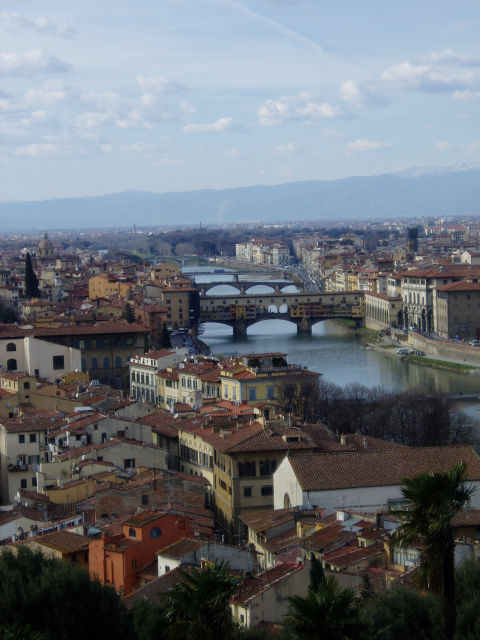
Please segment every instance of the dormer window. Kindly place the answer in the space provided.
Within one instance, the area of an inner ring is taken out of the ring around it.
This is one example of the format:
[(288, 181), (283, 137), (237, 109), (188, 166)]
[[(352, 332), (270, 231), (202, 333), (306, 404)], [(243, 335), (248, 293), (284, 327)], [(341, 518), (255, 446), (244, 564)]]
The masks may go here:
[(134, 538), (136, 538), (136, 529), (132, 527), (129, 530), (129, 537)]

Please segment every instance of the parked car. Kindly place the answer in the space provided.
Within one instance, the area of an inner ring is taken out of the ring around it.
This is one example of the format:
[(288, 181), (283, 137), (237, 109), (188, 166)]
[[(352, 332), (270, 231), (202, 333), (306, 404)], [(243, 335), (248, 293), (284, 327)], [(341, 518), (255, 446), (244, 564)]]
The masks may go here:
[(479, 340), (473, 339), (475, 340), (472, 340), (468, 343), (472, 346), (479, 346), (480, 344)]
[(405, 348), (401, 348), (396, 351), (397, 356), (398, 355), (408, 355), (409, 353), (409, 349)]
[(422, 350), (418, 350), (414, 353), (418, 356), (425, 356), (425, 352), (421, 351)]

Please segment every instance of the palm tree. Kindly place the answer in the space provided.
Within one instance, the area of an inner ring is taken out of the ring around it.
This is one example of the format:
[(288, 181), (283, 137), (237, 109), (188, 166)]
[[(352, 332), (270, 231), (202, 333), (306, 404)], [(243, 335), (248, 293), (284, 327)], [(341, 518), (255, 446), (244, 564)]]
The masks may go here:
[(355, 594), (353, 590), (341, 588), (335, 576), (331, 575), (321, 580), (316, 591), (310, 588), (306, 597), (295, 596), (289, 599), (290, 605), (285, 621), (287, 636), (293, 640), (300, 640), (306, 638), (310, 640), (350, 640), (360, 637), (362, 627), (355, 604)]
[(207, 565), (201, 569), (194, 568), (189, 572), (180, 569), (181, 581), (177, 583), (168, 596), (165, 605), (164, 612), (169, 628), (168, 636), (175, 639), (184, 638), (191, 640), (208, 640), (227, 639), (232, 635), (234, 626), (229, 604), (230, 597), (234, 594), (239, 580), (231, 574), (228, 563), (218, 563)]
[(456, 625), (454, 543), (451, 521), (454, 515), (469, 501), (473, 488), (466, 485), (466, 463), (462, 462), (446, 472), (441, 472), (421, 474), (413, 478), (403, 478), (402, 495), (409, 503), (409, 509), (395, 512), (400, 519), (400, 527), (394, 532), (393, 545), (404, 547), (418, 541), (422, 546), (420, 567), (417, 575), (419, 586), (443, 595), (443, 607), (446, 639), (453, 640)]

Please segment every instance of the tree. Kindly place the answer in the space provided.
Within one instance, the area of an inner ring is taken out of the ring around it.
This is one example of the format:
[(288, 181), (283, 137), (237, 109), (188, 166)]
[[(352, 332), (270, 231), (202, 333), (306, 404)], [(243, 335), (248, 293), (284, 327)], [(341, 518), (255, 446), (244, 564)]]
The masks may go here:
[(25, 279), (24, 283), (25, 289), (25, 297), (28, 299), (35, 298), (39, 298), (39, 283), (38, 279), (33, 270), (30, 253), (27, 253), (25, 263)]
[(135, 316), (133, 307), (127, 301), (124, 308), (124, 309), (122, 313), (122, 318), (126, 320), (129, 324), (135, 322)]
[(310, 566), (309, 575), (310, 581), (309, 588), (314, 591), (317, 591), (325, 578), (323, 567), (321, 562), (317, 558), (313, 552), (311, 552), (310, 559)]
[(480, 560), (476, 558), (468, 560), (462, 564), (456, 573), (456, 593), (457, 617), (456, 640), (474, 640), (480, 637)]
[(438, 596), (431, 594), (423, 595), (411, 589), (399, 587), (378, 595), (367, 602), (362, 609), (361, 615), (368, 629), (368, 637), (377, 640), (435, 640), (443, 635), (441, 607)]
[(205, 566), (201, 569), (193, 568), (189, 573), (180, 569), (181, 582), (177, 583), (168, 596), (165, 606), (165, 615), (169, 628), (168, 637), (177, 640), (182, 637), (191, 640), (215, 640), (219, 638), (226, 639), (232, 637), (234, 628), (229, 602), (237, 587), (238, 579), (231, 574), (227, 563), (223, 562)]
[(0, 556), (0, 629), (7, 629), (17, 638), (28, 638), (32, 640), (35, 634), (46, 634), (49, 640), (83, 640), (87, 637), (91, 640), (104, 640), (106, 627), (111, 637), (120, 640), (126, 640), (131, 637), (131, 627), (129, 617), (114, 589), (102, 585), (97, 581), (91, 579), (87, 571), (61, 560), (46, 557), (38, 552), (33, 552), (26, 547), (19, 546), (16, 555), (9, 551), (3, 551)]
[(394, 535), (393, 544), (403, 547), (420, 541), (423, 546), (420, 566), (417, 576), (419, 586), (443, 595), (443, 608), (445, 631), (445, 637), (449, 640), (454, 639), (456, 623), (455, 589), (454, 542), (451, 519), (468, 502), (473, 490), (465, 481), (467, 468), (466, 463), (462, 462), (446, 472), (441, 472), (421, 474), (413, 478), (403, 478), (402, 495), (409, 503), (409, 509), (395, 512), (401, 523)]
[(295, 640), (307, 639), (312, 640), (351, 640), (361, 637), (363, 626), (360, 620), (358, 611), (355, 605), (355, 595), (352, 589), (342, 589), (334, 575), (324, 578), (316, 592), (310, 588), (306, 597), (295, 596), (289, 599), (290, 605), (289, 610), (285, 618), (286, 632), (286, 637)]
[(0, 322), (5, 323), (13, 323), (19, 320), (17, 311), (11, 307), (7, 306), (0, 300)]
[(160, 338), (160, 345), (165, 348), (171, 348), (172, 346), (170, 335), (165, 321), (163, 324), (161, 333)]

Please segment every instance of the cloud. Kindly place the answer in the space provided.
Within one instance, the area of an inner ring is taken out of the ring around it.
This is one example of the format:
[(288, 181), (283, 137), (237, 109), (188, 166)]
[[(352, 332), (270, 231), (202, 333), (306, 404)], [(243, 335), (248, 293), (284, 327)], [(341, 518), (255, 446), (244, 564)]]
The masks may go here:
[(480, 154), (480, 142), (476, 141), (472, 142), (464, 148), (464, 152), (467, 154)]
[(367, 139), (356, 139), (358, 140), (348, 143), (346, 146), (345, 152), (347, 156), (351, 156), (360, 154), (380, 151), (387, 148), (391, 146), (389, 143), (376, 141), (371, 141)]
[(232, 147), (232, 148), (223, 152), (222, 155), (233, 159), (239, 157), (241, 154), (237, 147)]
[(185, 88), (182, 85), (164, 76), (145, 76), (139, 75), (136, 79), (138, 85), (143, 91), (151, 93), (176, 92), (181, 91)]
[(469, 55), (458, 53), (448, 48), (438, 52), (431, 52), (421, 57), (421, 60), (433, 64), (448, 64), (462, 66), (480, 66), (480, 59)]
[(298, 149), (294, 143), (293, 142), (289, 142), (284, 145), (279, 145), (273, 148), (272, 151), (274, 154), (281, 155), (290, 155), (298, 153)]
[(51, 143), (45, 143), (41, 144), (32, 144), (21, 146), (14, 150), (13, 154), (16, 156), (28, 157), (57, 156), (63, 156), (70, 155), (72, 151), (69, 147), (62, 145)]
[(71, 66), (55, 57), (47, 55), (40, 48), (23, 53), (0, 53), (0, 75), (11, 75), (26, 76), (33, 75), (37, 73), (61, 73), (70, 71)]
[(480, 73), (473, 71), (452, 73), (448, 74), (444, 71), (440, 69), (437, 70), (428, 65), (413, 65), (408, 62), (404, 62), (397, 65), (393, 65), (387, 69), (381, 74), (380, 79), (385, 84), (395, 88), (406, 89), (414, 89), (424, 91), (452, 91), (456, 89), (467, 89), (480, 85)]
[(196, 124), (189, 124), (184, 127), (183, 131), (186, 133), (215, 133), (238, 132), (242, 132), (246, 130), (245, 127), (232, 117), (224, 117), (212, 123)]
[(468, 90), (458, 90), (453, 93), (454, 99), (461, 101), (480, 101), (480, 91)]
[(50, 82), (45, 84), (43, 88), (39, 89), (31, 89), (26, 92), (25, 97), (27, 104), (45, 105), (49, 106), (65, 100), (71, 96), (71, 91), (56, 82)]
[(321, 131), (322, 136), (328, 139), (333, 139), (337, 138), (342, 137), (346, 134), (344, 132), (333, 128), (323, 128)]
[(29, 17), (14, 12), (0, 11), (0, 28), (11, 30), (27, 29), (36, 31), (41, 34), (43, 33), (64, 36), (70, 36), (78, 33), (70, 21), (66, 22), (57, 20), (56, 18), (49, 18), (42, 16)]
[(434, 146), (434, 151), (445, 152), (451, 150), (453, 146), (451, 143), (443, 141), (438, 141)]
[(353, 106), (361, 108), (371, 106), (385, 106), (391, 103), (385, 94), (373, 85), (368, 83), (362, 84), (350, 80), (342, 83), (339, 91), (341, 100)]
[(260, 108), (258, 112), (259, 122), (264, 126), (273, 126), (292, 121), (299, 121), (307, 124), (311, 124), (321, 120), (344, 117), (348, 114), (340, 107), (325, 101), (317, 102), (309, 92), (302, 92), (296, 95), (284, 96), (277, 100), (267, 100)]

